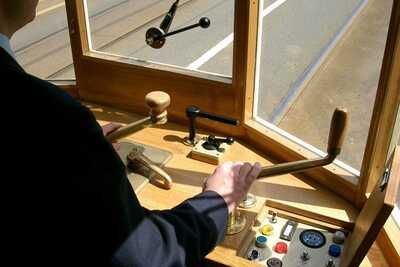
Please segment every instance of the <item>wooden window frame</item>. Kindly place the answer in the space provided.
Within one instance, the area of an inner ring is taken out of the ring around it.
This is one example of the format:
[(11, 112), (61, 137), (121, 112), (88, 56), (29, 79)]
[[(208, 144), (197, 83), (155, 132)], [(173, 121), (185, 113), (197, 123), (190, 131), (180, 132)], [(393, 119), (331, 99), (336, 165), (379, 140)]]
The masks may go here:
[[(205, 129), (235, 136), (258, 149), (278, 162), (297, 160), (316, 157), (314, 153), (258, 123), (253, 120), (253, 101), (255, 80), (259, 7), (260, 0), (235, 0), (235, 7), (232, 79), (224, 78), (154, 63), (140, 64), (136, 61), (122, 57), (118, 57), (90, 50), (86, 24), (84, 0), (66, 1), (67, 13), (76, 78), (77, 96), (84, 101), (89, 101), (112, 106), (143, 114), (147, 112), (143, 99), (146, 93), (155, 90), (163, 90), (170, 94), (173, 101), (169, 111), (169, 119), (178, 122), (186, 122), (185, 109), (187, 105), (197, 105), (203, 110), (239, 119), (241, 123), (238, 128), (208, 121), (206, 123), (199, 120), (199, 126)], [(359, 177), (333, 164), (304, 173), (361, 208), (365, 200), (365, 194), (371, 190), (383, 172), (388, 152), (388, 140), (392, 133), (395, 117), (395, 111), (399, 104), (400, 92), (399, 80), (400, 76), (399, 19), (400, 9), (399, 0), (394, 0), (386, 48), (368, 138), (361, 170)], [(354, 183), (355, 178), (359, 183)], [(392, 55), (398, 55), (397, 59)]]

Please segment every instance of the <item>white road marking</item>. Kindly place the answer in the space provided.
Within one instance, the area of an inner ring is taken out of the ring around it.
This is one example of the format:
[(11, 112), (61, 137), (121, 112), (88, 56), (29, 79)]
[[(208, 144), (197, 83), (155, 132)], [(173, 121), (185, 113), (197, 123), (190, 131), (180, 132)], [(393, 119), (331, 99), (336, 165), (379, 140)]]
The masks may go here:
[(274, 10), (286, 2), (288, 0), (278, 0), (276, 1), (270, 5), (264, 10), (263, 10), (262, 14), (262, 18), (263, 18), (269, 14)]
[[(196, 70), (198, 69), (207, 62), (232, 43), (234, 38), (234, 34), (232, 33), (231, 33), (220, 42), (210, 49), (197, 59), (193, 62), (187, 66), (187, 69), (192, 70)], [(263, 11), (261, 14), (262, 18), (263, 18), (269, 14), (274, 10), (280, 6), (288, 0), (277, 0), (272, 4), (265, 9)]]
[(189, 65), (186, 67), (190, 70), (196, 70), (199, 68), (208, 61), (215, 56), (221, 51), (233, 42), (233, 40), (234, 34), (232, 33), (229, 35), (224, 39), (205, 53), (200, 57)]
[(51, 11), (58, 8), (65, 6), (65, 2), (61, 2), (63, 3), (60, 3), (56, 5), (54, 5), (50, 7), (37, 12), (37, 14), (35, 15), (39, 16)]

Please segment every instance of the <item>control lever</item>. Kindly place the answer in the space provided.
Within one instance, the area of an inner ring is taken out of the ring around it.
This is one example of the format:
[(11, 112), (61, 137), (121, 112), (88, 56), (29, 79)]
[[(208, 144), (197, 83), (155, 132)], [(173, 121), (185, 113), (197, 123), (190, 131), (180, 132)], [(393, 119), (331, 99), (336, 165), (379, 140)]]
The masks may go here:
[(160, 28), (165, 32), (163, 33), (168, 33), (170, 27), (175, 16), (176, 11), (178, 7), (179, 1), (180, 0), (176, 0), (172, 5), (170, 9), (164, 18), (161, 24), (160, 23)]
[(145, 118), (132, 123), (122, 127), (112, 132), (105, 137), (111, 142), (125, 137), (146, 127), (156, 124), (165, 124), (167, 121), (167, 113), (166, 109), (170, 104), (170, 97), (167, 93), (159, 91), (154, 91), (146, 95), (145, 100), (146, 104), (150, 109), (149, 116)]
[(201, 18), (198, 23), (193, 24), (171, 32), (168, 31), (171, 25), (177, 9), (178, 7), (179, 0), (177, 0), (173, 4), (165, 17), (159, 27), (153, 27), (147, 30), (145, 38), (146, 38), (146, 44), (152, 47), (152, 48), (159, 49), (163, 47), (166, 41), (166, 37), (174, 35), (194, 28), (199, 27), (204, 28), (204, 29), (209, 27), (211, 23), (209, 18), (205, 17)]
[(204, 29), (209, 27), (211, 23), (209, 18), (205, 17), (202, 17), (199, 21), (198, 23), (184, 27), (180, 29), (170, 32), (162, 34), (161, 31), (155, 31), (156, 28), (150, 28), (146, 34), (146, 43), (150, 46), (157, 49), (162, 47), (165, 43), (166, 39), (164, 38), (192, 29), (198, 27), (204, 28)]
[(235, 119), (229, 118), (222, 116), (200, 111), (200, 109), (194, 106), (189, 106), (186, 110), (186, 116), (188, 117), (189, 121), (189, 136), (184, 138), (184, 143), (188, 145), (192, 146), (196, 145), (197, 141), (196, 136), (196, 118), (198, 117), (205, 118), (216, 121), (236, 126), (239, 124), (239, 121)]
[[(144, 166), (155, 173), (158, 177), (150, 177), (153, 184), (155, 184), (165, 189), (169, 189), (171, 188), (173, 183), (171, 178), (163, 169), (158, 166), (150, 159), (144, 155), (144, 148), (140, 146), (135, 146), (132, 150), (128, 155), (127, 157), (128, 167), (135, 171), (136, 167), (136, 164)], [(159, 178), (161, 178), (161, 182)]]
[(341, 153), (341, 148), (347, 128), (348, 121), (347, 110), (345, 109), (336, 108), (331, 121), (330, 131), (329, 135), (327, 151), (327, 156), (317, 159), (295, 161), (293, 162), (277, 164), (272, 166), (263, 167), (261, 172), (258, 177), (258, 179), (282, 174), (293, 173), (313, 168), (327, 165), (333, 162), (337, 156)]
[[(333, 162), (340, 153), (348, 123), (348, 115), (346, 109), (336, 108), (332, 117), (329, 135), (327, 151), (327, 156), (317, 159), (295, 161), (293, 162), (277, 164), (272, 166), (263, 167), (262, 170), (257, 179), (260, 179), (272, 176), (290, 173), (293, 173), (327, 165)], [(245, 219), (238, 210), (234, 210), (229, 216), (229, 223), (227, 229), (227, 234), (235, 234), (243, 230), (246, 224)], [(256, 200), (254, 196), (249, 193), (239, 205), (241, 207), (248, 208), (254, 206)]]
[[(111, 142), (112, 142), (132, 134), (144, 128), (157, 124), (165, 124), (167, 121), (167, 113), (166, 109), (170, 104), (170, 97), (167, 93), (159, 91), (153, 91), (145, 96), (145, 102), (150, 109), (149, 116), (145, 118), (122, 127), (110, 133), (105, 137)], [(139, 166), (143, 166), (157, 174), (157, 178), (151, 179), (153, 183), (163, 188), (168, 189), (172, 188), (172, 179), (168, 174), (143, 154), (145, 148), (135, 145), (127, 157), (128, 167), (134, 170)]]

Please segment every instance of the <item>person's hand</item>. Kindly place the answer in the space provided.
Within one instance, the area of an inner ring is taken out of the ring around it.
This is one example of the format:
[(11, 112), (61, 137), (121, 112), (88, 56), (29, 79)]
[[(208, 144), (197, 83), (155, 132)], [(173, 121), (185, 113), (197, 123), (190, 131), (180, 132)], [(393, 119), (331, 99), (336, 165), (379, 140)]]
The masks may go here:
[[(101, 126), (103, 133), (104, 136), (108, 136), (106, 135), (110, 134), (121, 127), (122, 127), (122, 125), (118, 123), (117, 123), (112, 122), (105, 125)], [(121, 145), (120, 143), (114, 142), (112, 144), (115, 150), (118, 151), (120, 149)]]
[(240, 201), (245, 197), (250, 187), (253, 182), (258, 176), (261, 171), (261, 167), (258, 162), (253, 165), (249, 163), (235, 162), (227, 162), (217, 167), (212, 175), (206, 178), (203, 185), (203, 191), (214, 191), (223, 197), (228, 207), (229, 213), (233, 211), (237, 206)]
[(101, 126), (103, 133), (104, 136), (108, 136), (107, 135), (122, 127), (122, 125), (118, 123), (111, 122), (111, 123), (106, 124), (102, 126)]

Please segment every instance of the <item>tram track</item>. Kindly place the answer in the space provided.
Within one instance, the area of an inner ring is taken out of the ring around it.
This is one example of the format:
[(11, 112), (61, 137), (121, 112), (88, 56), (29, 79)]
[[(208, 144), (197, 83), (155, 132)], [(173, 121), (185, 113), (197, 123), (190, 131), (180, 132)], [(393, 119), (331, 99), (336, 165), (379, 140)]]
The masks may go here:
[[(17, 49), (15, 53), (18, 61), (28, 72), (33, 72), (40, 77), (47, 78), (52, 76), (56, 73), (68, 66), (72, 65), (72, 58), (70, 50), (69, 36), (68, 32), (65, 8), (62, 14), (57, 14), (63, 16), (64, 26), (62, 29), (53, 32), (52, 34), (40, 39), (36, 40), (23, 48)], [(91, 16), (91, 20), (107, 22), (113, 19), (113, 23), (117, 23), (125, 18), (129, 16), (136, 16), (138, 11), (131, 12), (127, 4), (131, 4), (134, 2), (128, 0), (124, 0), (117, 5), (114, 5)], [(119, 17), (112, 14), (112, 11), (117, 9), (124, 10), (126, 14), (122, 17)], [(102, 30), (110, 25), (103, 25), (100, 23), (93, 23), (100, 26), (93, 29), (97, 32)], [(143, 6), (139, 11), (149, 9), (152, 5)], [(55, 58), (60, 64), (52, 63)], [(41, 65), (49, 65), (49, 62), (51, 66), (42, 68)], [(26, 31), (33, 31), (32, 27)], [(69, 59), (67, 65), (65, 58)], [(152, 1), (159, 3), (163, 1)], [(47, 60), (51, 57), (53, 60)], [(116, 16), (118, 20), (114, 20)]]
[[(123, 40), (124, 36), (144, 28), (151, 22), (162, 18), (169, 7), (170, 3), (166, 1), (153, 1), (144, 5), (133, 1), (124, 1), (117, 5), (111, 7), (95, 14), (90, 17), (91, 25), (93, 25), (91, 33), (92, 40), (101, 48), (114, 44), (119, 41)], [(73, 73), (69, 69), (73, 67), (67, 26), (65, 25), (64, 29), (56, 32), (31, 44), (27, 48), (16, 50), (16, 55), (19, 62), (28, 72), (32, 71), (38, 76), (50, 79), (59, 77), (65, 72)], [(181, 1), (183, 6), (192, 0)], [(92, 8), (89, 1), (89, 10)], [(43, 67), (40, 65), (46, 65), (49, 67)], [(53, 58), (50, 62), (49, 58)]]
[[(95, 50), (118, 53), (118, 48), (124, 47), (121, 52), (122, 55), (129, 56), (136, 53), (142, 49), (146, 49), (143, 41), (146, 29), (152, 26), (156, 26), (160, 23), (169, 7), (170, 3), (166, 1), (154, 1), (144, 6), (130, 5), (120, 5), (104, 11), (91, 17), (90, 21), (92, 26), (91, 35)], [(22, 65), (27, 71), (34, 70), (36, 75), (50, 79), (60, 79), (73, 78), (73, 65), (69, 42), (69, 38), (67, 28), (65, 30), (54, 34), (50, 37), (37, 43), (22, 51), (18, 52), (17, 57)], [(213, 1), (197, 1), (187, 0), (181, 2), (181, 11), (174, 21), (173, 25), (174, 29), (184, 25), (198, 17), (209, 12), (223, 2), (228, 2), (231, 0)], [(194, 52), (195, 56), (200, 55), (202, 51), (198, 52)], [(208, 49), (208, 46), (201, 45), (203, 49)], [(213, 40), (210, 40), (212, 46)], [(154, 53), (153, 49), (150, 53)]]

